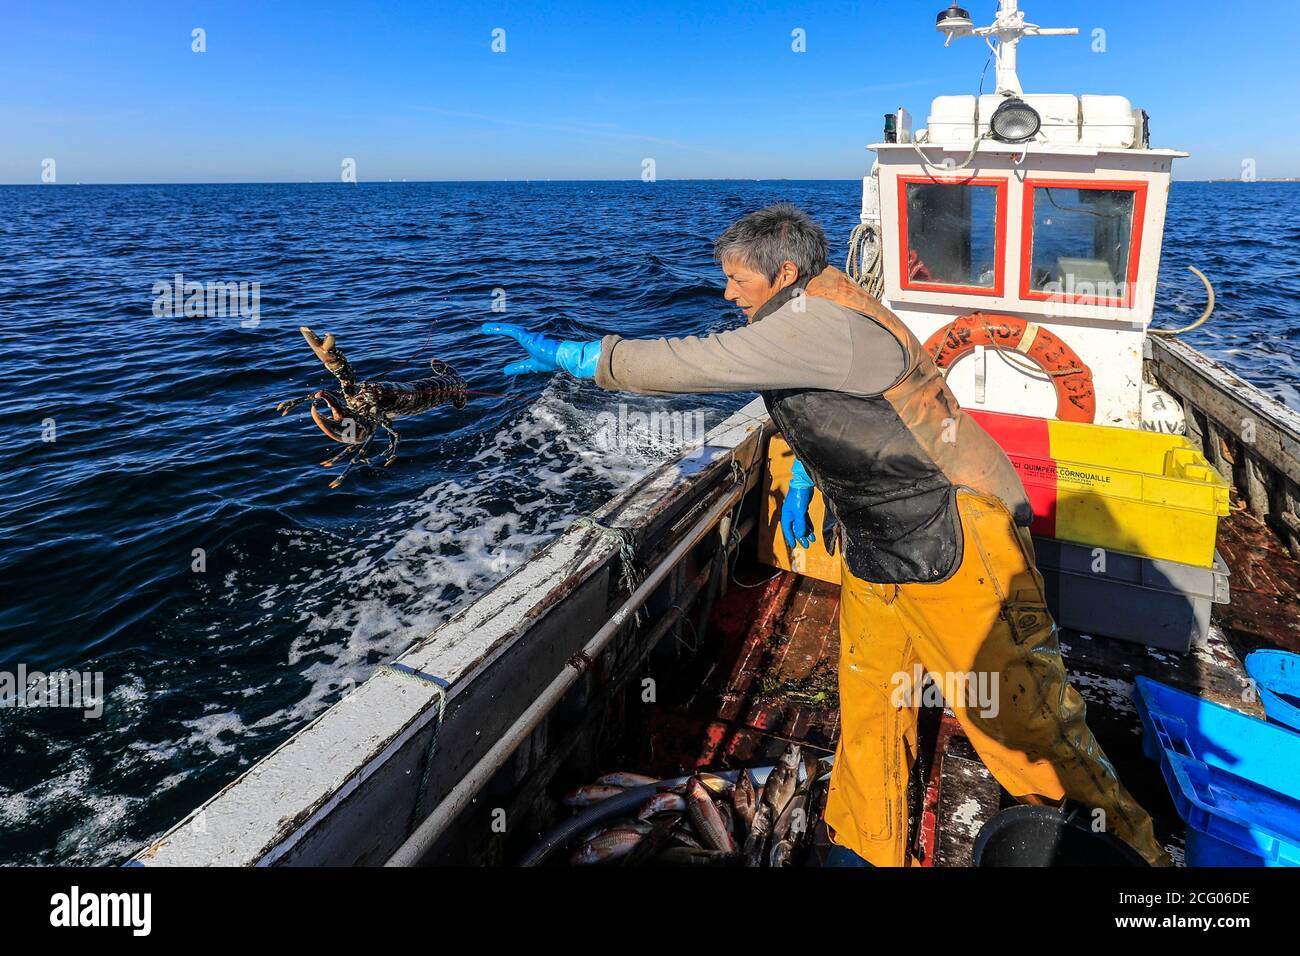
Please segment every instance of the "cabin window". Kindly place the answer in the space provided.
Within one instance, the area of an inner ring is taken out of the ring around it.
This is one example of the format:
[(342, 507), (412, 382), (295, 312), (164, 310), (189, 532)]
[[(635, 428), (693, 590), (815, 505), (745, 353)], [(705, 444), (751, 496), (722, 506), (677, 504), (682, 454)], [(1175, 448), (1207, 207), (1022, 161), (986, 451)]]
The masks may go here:
[(901, 288), (908, 289), (998, 296), (1002, 294), (1006, 180), (974, 179), (946, 182), (927, 177), (901, 179), (899, 196), (902, 258), (900, 264)]
[(1089, 183), (1029, 180), (1025, 184), (1024, 230), (1022, 254), (1021, 298), (1131, 307), (1135, 295), (1146, 187), (1141, 183)]

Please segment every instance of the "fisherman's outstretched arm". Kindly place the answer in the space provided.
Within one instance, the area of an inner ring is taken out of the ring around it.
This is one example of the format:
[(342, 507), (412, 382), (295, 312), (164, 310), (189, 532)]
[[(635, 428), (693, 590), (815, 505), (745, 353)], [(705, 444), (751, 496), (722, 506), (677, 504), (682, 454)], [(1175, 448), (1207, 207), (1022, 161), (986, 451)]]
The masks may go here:
[(592, 378), (605, 389), (651, 394), (750, 391), (791, 388), (815, 388), (873, 394), (887, 388), (903, 372), (903, 349), (882, 327), (819, 300), (809, 299), (801, 311), (789, 305), (750, 325), (710, 335), (651, 339), (628, 339), (612, 334), (590, 343), (561, 342), (509, 325), (486, 325), (483, 331), (512, 337), (531, 357), (506, 367), (507, 374), (563, 369), (580, 378)]
[(852, 337), (849, 322), (823, 313), (819, 307), (799, 313), (785, 307), (758, 322), (711, 335), (650, 339), (627, 339), (611, 334), (601, 339), (601, 354), (594, 381), (609, 390), (656, 394), (722, 392), (793, 388), (837, 389), (844, 385), (852, 366)]

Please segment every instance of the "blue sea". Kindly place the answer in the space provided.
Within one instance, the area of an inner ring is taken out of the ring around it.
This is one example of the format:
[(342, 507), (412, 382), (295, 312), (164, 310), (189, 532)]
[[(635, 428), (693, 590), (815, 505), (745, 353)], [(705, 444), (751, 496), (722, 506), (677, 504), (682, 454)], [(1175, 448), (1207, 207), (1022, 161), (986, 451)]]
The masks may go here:
[[(0, 864), (119, 863), (476, 595), (491, 587), (578, 517), (679, 450), (670, 435), (611, 446), (599, 436), (595, 416), (622, 400), (630, 411), (700, 412), (710, 427), (748, 397), (616, 398), (562, 376), (506, 379), (499, 367), (516, 357), (510, 343), (478, 336), (482, 321), (508, 321), (567, 337), (709, 333), (744, 321), (723, 299), (710, 241), (743, 212), (780, 199), (801, 204), (825, 225), (838, 266), (860, 204), (859, 182), (664, 182), (0, 187), (0, 313), (6, 333), (3, 364), (10, 400), (0, 496), (0, 672), (71, 669), (104, 675), (97, 719), (72, 709), (0, 709)], [(1156, 325), (1181, 326), (1199, 314), (1204, 292), (1185, 266), (1197, 265), (1215, 282), (1220, 304), (1212, 322), (1187, 339), (1282, 401), (1300, 409), (1296, 345), (1300, 332), (1300, 184), (1176, 183), (1172, 193)], [(459, 369), (473, 391), (463, 411), (445, 407), (402, 423), (399, 461), (387, 470), (355, 469), (338, 491), (318, 463), (335, 449), (301, 408), (281, 418), (274, 405), (330, 383), (297, 329), (331, 332), (361, 377), (418, 378), (434, 356)], [(179, 274), (183, 283), (257, 283), (256, 308), (221, 316), (170, 314), (161, 304)]]

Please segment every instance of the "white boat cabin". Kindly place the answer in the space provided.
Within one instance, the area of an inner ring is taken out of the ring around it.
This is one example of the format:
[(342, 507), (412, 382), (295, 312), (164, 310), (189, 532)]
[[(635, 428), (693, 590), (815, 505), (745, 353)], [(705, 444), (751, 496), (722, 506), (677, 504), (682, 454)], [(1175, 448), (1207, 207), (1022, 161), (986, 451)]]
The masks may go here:
[[(975, 29), (966, 12), (955, 5), (939, 15), (938, 29), (949, 36), (985, 36), (997, 62), (997, 89), (988, 95), (940, 96), (933, 100), (925, 129), (913, 130), (905, 109), (886, 117), (885, 141), (870, 146), (878, 158), (864, 182), (862, 223), (878, 235), (880, 255), (877, 273), (885, 302), (947, 366), (949, 383), (964, 407), (1140, 428), (1155, 391), (1142, 385), (1143, 343), (1152, 314), (1173, 160), (1187, 153), (1149, 147), (1146, 114), (1121, 95), (1024, 94), (1016, 74), (1016, 49), (1023, 36), (1074, 33), (1078, 30), (1048, 30), (1026, 23), (1014, 0), (1003, 0), (994, 25)], [(946, 349), (939, 348), (952, 322), (958, 323)], [(1169, 423), (1153, 422), (1149, 407), (1146, 427), (1170, 428)]]

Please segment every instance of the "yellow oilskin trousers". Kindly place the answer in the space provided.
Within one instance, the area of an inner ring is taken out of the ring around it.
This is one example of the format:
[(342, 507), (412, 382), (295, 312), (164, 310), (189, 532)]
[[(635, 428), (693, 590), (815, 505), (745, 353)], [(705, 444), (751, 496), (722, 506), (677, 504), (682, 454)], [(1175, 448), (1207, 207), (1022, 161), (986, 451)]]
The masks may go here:
[(1104, 812), (1100, 822), (1154, 865), (1170, 865), (1169, 856), (1155, 839), (1151, 818), (1128, 793), (1085, 722), (1085, 703), (1066, 678), (1054, 622), (1047, 608), (1028, 530), (1016, 526), (1005, 504), (993, 497), (959, 490), (958, 507), (964, 539), (960, 566), (946, 581), (929, 584), (879, 585), (856, 579), (842, 563), (839, 675), (841, 730), (825, 816), (835, 840), (876, 866), (907, 866), (908, 776), (916, 754), (917, 710), (922, 688), (915, 686), (922, 669), (934, 679), (978, 754), (999, 783), (1022, 802), (1057, 804), (1067, 797)]

